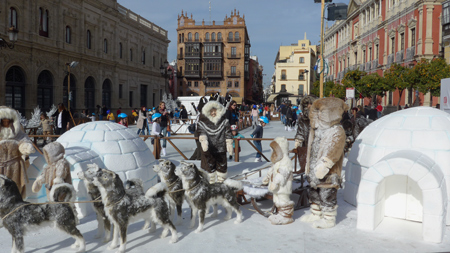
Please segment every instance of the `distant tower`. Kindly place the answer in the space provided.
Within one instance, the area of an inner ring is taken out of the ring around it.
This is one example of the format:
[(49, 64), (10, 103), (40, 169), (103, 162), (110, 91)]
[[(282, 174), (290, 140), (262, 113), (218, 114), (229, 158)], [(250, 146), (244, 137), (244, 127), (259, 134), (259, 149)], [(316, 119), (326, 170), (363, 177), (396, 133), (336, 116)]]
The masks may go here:
[(306, 31), (304, 35), (304, 40), (307, 40), (307, 36)]

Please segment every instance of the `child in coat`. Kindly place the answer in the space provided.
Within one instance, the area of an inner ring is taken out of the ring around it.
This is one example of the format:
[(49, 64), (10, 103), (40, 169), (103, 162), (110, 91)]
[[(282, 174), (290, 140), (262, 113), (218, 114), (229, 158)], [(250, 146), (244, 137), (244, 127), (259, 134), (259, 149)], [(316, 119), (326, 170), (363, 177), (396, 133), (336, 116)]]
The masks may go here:
[[(43, 112), (40, 116), (40, 126), (42, 127), (43, 131), (43, 135), (51, 135), (53, 134), (51, 121), (49, 120), (48, 116), (44, 113)], [(46, 145), (47, 141), (51, 141), (51, 138), (49, 137), (45, 138), (44, 137), (44, 141), (43, 145)]]
[[(253, 133), (251, 135), (250, 134), (251, 138), (263, 138), (263, 127), (266, 127), (264, 126), (270, 122), (266, 116), (262, 116), (259, 118), (260, 124), (257, 125), (257, 126)], [(262, 145), (260, 140), (254, 140), (253, 142), (257, 149), (261, 152), (262, 152)], [(258, 152), (257, 151), (255, 162), (261, 162), (261, 154)]]
[[(233, 138), (238, 139), (238, 144), (239, 152), (241, 151), (241, 147), (240, 146), (239, 141), (241, 138), (245, 138), (242, 134), (238, 133), (238, 129), (237, 125), (232, 125), (231, 128), (231, 132), (233, 136)], [(233, 150), (234, 153), (235, 151), (235, 144), (234, 140), (232, 144)], [(229, 154), (229, 158), (231, 161), (232, 157), (232, 154)]]

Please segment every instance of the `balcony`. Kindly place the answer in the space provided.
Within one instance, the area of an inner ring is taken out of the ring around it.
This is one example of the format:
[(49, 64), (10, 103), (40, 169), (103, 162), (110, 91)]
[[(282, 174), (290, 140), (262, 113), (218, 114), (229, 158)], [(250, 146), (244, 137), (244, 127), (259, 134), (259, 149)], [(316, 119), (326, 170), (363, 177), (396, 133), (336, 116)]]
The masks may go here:
[(363, 63), (364, 64), (360, 64), (359, 69), (361, 71), (365, 71), (365, 64)]
[(368, 71), (371, 70), (371, 62), (367, 62), (365, 65), (365, 69)]
[(387, 65), (388, 68), (394, 61), (394, 56), (395, 58), (394, 54), (390, 54), (389, 56), (388, 54), (387, 62), (386, 66)]
[(240, 59), (241, 57), (241, 53), (233, 54), (234, 53), (229, 54), (231, 53), (227, 53), (227, 58), (230, 59)]
[(396, 57), (395, 61), (396, 63), (400, 63), (403, 62), (404, 51), (402, 51), (404, 50), (400, 51), (396, 53)]
[(227, 40), (228, 43), (240, 43), (241, 39), (240, 41), (240, 38), (232, 38), (228, 37)]
[(186, 52), (185, 55), (186, 58), (200, 58), (200, 52)]
[(353, 66), (349, 66), (349, 70), (352, 71), (356, 70), (356, 65), (351, 65)]
[(378, 67), (378, 59), (374, 59), (376, 60), (373, 60), (371, 66), (373, 70), (376, 70)]
[(279, 80), (285, 80), (283, 81), (287, 80), (287, 78), (285, 74), (283, 75), (281, 75), (281, 79)]
[(305, 75), (299, 75), (298, 78), (299, 81), (303, 81), (305, 79), (304, 76)]
[(205, 57), (218, 58), (222, 58), (222, 52), (204, 52), (203, 56)]
[(414, 60), (415, 52), (415, 46), (411, 46), (413, 47), (407, 48), (406, 53), (406, 61), (410, 61)]
[(240, 71), (233, 72), (229, 71), (227, 71), (227, 76), (230, 77), (240, 77)]
[(200, 78), (200, 71), (198, 70), (185, 70), (185, 77)]
[(222, 71), (218, 70), (205, 70), (204, 72), (204, 76), (205, 75), (209, 78), (222, 78)]
[(200, 42), (203, 40), (199, 39), (195, 39), (191, 38), (190, 40), (188, 37), (187, 42)]
[(183, 55), (182, 54), (178, 54), (177, 57), (178, 60), (182, 60), (183, 59)]

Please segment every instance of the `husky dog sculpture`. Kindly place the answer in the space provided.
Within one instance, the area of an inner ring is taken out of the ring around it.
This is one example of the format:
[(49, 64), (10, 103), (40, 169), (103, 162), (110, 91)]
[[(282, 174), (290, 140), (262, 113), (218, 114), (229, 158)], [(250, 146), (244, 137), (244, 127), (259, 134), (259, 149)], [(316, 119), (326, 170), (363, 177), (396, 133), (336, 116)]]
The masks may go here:
[[(170, 210), (173, 211), (174, 215), (172, 220), (175, 220), (175, 216), (178, 216), (176, 225), (182, 224), (182, 205), (185, 199), (184, 194), (185, 194), (183, 188), (182, 183), (179, 177), (175, 173), (176, 167), (171, 161), (164, 159), (160, 159), (158, 165), (154, 165), (153, 169), (158, 175), (163, 183), (167, 185), (169, 192), (168, 197), (169, 195), (169, 202)], [(174, 212), (176, 208), (176, 213)]]
[(114, 227), (113, 239), (111, 244), (107, 249), (113, 249), (117, 247), (120, 234), (120, 246), (118, 252), (125, 252), (126, 246), (128, 225), (135, 220), (151, 218), (152, 224), (151, 232), (155, 230), (155, 222), (161, 225), (164, 229), (160, 238), (166, 237), (170, 229), (172, 237), (169, 243), (175, 243), (178, 239), (176, 230), (169, 217), (169, 208), (164, 200), (164, 196), (167, 190), (167, 186), (163, 183), (159, 183), (148, 190), (145, 195), (135, 196), (126, 192), (122, 181), (117, 174), (109, 170), (102, 169), (93, 177), (93, 182), (100, 190), (102, 201), (105, 207), (105, 213)]
[[(3, 225), (12, 236), (12, 253), (24, 252), (24, 234), (34, 231), (44, 227), (55, 227), (73, 237), (76, 241), (71, 248), (78, 248), (78, 252), (85, 252), (85, 241), (82, 235), (76, 226), (78, 222), (76, 211), (73, 205), (64, 203), (46, 203), (32, 204), (23, 200), (18, 187), (15, 182), (3, 175), (0, 175), (0, 214)], [(68, 184), (64, 183), (62, 184), (54, 185), (50, 193), (50, 197), (52, 201), (64, 194), (66, 197), (63, 201), (73, 201), (75, 196), (73, 187)]]
[(215, 204), (221, 204), (226, 209), (227, 213), (224, 219), (229, 220), (232, 214), (232, 209), (237, 215), (235, 222), (237, 224), (242, 222), (243, 216), (238, 204), (236, 192), (242, 189), (242, 185), (240, 182), (229, 179), (227, 179), (222, 183), (209, 184), (207, 180), (203, 176), (195, 164), (182, 162), (180, 166), (176, 169), (175, 173), (181, 178), (186, 198), (192, 209), (192, 215), (190, 227), (193, 228), (195, 225), (195, 219), (198, 212), (199, 218), (199, 225), (195, 232), (199, 234), (203, 230), (205, 214), (208, 207)]

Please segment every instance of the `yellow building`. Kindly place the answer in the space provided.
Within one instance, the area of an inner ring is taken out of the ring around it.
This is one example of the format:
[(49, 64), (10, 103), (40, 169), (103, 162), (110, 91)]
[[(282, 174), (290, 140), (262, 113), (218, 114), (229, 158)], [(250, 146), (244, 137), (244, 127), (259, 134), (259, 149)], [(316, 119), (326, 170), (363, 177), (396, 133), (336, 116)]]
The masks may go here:
[[(311, 41), (306, 38), (306, 32), (303, 40), (299, 40), (297, 44), (293, 44), (289, 46), (280, 46), (275, 62), (275, 94), (273, 94), (269, 97), (268, 102), (275, 100), (279, 103), (282, 101), (290, 100), (292, 104), (297, 104), (299, 100), (304, 96), (309, 95), (315, 78), (315, 76), (312, 69), (316, 61), (316, 52), (317, 46), (311, 45)], [(286, 92), (292, 94), (286, 96)]]

